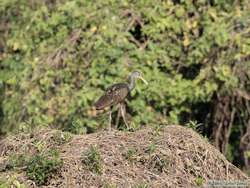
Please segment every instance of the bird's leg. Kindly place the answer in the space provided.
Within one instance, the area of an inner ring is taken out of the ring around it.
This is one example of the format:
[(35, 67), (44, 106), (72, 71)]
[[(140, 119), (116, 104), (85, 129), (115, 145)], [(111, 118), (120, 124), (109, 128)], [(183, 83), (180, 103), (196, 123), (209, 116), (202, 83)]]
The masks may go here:
[(129, 128), (128, 124), (126, 120), (126, 108), (124, 104), (122, 102), (121, 107), (121, 114), (123, 118), (125, 124), (127, 128)]
[(110, 108), (109, 111), (109, 123), (108, 127), (109, 125), (108, 130), (111, 131), (112, 121), (112, 108)]
[(121, 114), (121, 104), (118, 104), (118, 109), (116, 121), (115, 126), (117, 130), (118, 126)]

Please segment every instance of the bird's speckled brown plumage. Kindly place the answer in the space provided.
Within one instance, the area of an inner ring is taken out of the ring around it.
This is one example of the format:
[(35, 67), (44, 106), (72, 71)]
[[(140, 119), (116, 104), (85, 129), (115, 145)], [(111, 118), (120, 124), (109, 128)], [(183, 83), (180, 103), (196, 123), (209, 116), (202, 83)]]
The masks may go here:
[(106, 91), (104, 95), (100, 97), (96, 103), (94, 105), (97, 110), (101, 110), (107, 107), (109, 107), (117, 104), (123, 101), (127, 96), (129, 92), (129, 89), (128, 84), (124, 83), (118, 83), (109, 87)]
[(109, 114), (109, 130), (111, 130), (112, 118), (112, 106), (117, 105), (119, 106), (117, 118), (116, 123), (116, 127), (119, 123), (120, 114), (122, 116), (125, 124), (127, 128), (129, 127), (125, 117), (126, 113), (126, 108), (124, 104), (124, 101), (128, 94), (130, 92), (134, 89), (135, 85), (135, 80), (138, 78), (142, 80), (145, 84), (148, 84), (146, 80), (144, 80), (140, 72), (138, 71), (134, 71), (130, 74), (129, 79), (129, 83), (121, 83), (115, 84), (109, 87), (106, 91), (103, 96), (100, 97), (94, 105), (96, 110), (102, 110), (106, 108), (106, 107), (110, 107)]

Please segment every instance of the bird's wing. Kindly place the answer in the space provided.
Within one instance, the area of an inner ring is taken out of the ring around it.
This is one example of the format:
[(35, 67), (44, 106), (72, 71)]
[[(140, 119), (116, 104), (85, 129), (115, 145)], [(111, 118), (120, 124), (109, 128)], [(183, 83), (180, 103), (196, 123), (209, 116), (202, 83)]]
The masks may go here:
[(128, 86), (124, 83), (118, 83), (113, 85), (108, 88), (103, 96), (101, 96), (95, 104), (96, 105), (94, 105), (97, 110), (100, 110), (113, 105), (120, 102), (122, 100), (127, 96), (128, 92)]
[(107, 107), (112, 105), (114, 102), (112, 98), (113, 97), (109, 95), (105, 93), (105, 94), (98, 99), (98, 100), (94, 105), (97, 110), (101, 110)]

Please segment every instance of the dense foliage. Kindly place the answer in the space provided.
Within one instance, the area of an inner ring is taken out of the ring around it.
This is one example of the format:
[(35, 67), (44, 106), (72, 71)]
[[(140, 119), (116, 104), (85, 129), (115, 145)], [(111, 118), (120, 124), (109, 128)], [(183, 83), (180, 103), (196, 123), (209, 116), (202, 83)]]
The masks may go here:
[(34, 0), (0, 0), (0, 28), (1, 32), (0, 43), (0, 56), (1, 128), (2, 134), (14, 130), (26, 130), (36, 126), (54, 126), (77, 133), (92, 131), (106, 125), (108, 120), (105, 116), (93, 117), (92, 104), (107, 86), (115, 82), (124, 81), (129, 73), (136, 69), (141, 70), (151, 85), (147, 87), (138, 82), (138, 86), (132, 94), (132, 100), (128, 100), (128, 110), (133, 119), (131, 125), (135, 127), (144, 124), (151, 125), (173, 123), (180, 123), (184, 124), (191, 120), (201, 123), (201, 131), (215, 140), (215, 145), (232, 160), (242, 159), (244, 154), (246, 163), (250, 148), (248, 142), (247, 127), (250, 116), (249, 97), (250, 85), (250, 32), (249, 28), (250, 20), (250, 8), (247, 0), (196, 0), (168, 0), (164, 1), (144, 0), (102, 1), (74, 0), (68, 1), (62, 0), (44, 1)]

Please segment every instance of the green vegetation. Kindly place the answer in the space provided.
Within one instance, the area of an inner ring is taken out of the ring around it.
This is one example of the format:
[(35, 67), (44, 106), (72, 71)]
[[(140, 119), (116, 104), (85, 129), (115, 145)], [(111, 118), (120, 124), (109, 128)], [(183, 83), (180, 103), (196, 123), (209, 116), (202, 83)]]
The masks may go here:
[(202, 124), (197, 122), (198, 121), (191, 121), (193, 120), (189, 121), (186, 125), (187, 127), (192, 129), (197, 132), (200, 132), (200, 127), (201, 129)]
[(24, 154), (13, 154), (9, 156), (8, 160), (7, 164), (8, 163), (6, 167), (8, 168), (12, 168), (10, 169), (14, 168), (23, 167), (27, 165), (28, 159), (26, 155)]
[(34, 140), (33, 144), (35, 148), (36, 148), (38, 152), (42, 152), (47, 149), (47, 147), (46, 143), (47, 145), (46, 141), (42, 140)]
[[(7, 164), (4, 170), (10, 170), (8, 169), (14, 170), (23, 169), (26, 173), (27, 177), (32, 180), (38, 185), (42, 185), (46, 184), (49, 178), (59, 170), (62, 166), (63, 162), (59, 157), (59, 153), (55, 150), (49, 149), (51, 150), (45, 151), (47, 152), (42, 152), (32, 155), (26, 153), (14, 154), (13, 154), (8, 157)], [(0, 182), (0, 188), (1, 186), (2, 185), (8, 184), (15, 185), (17, 188), (18, 186), (14, 184), (16, 184), (19, 182), (14, 179), (13, 182), (11, 177), (8, 181), (9, 182), (3, 181), (3, 183)], [(24, 185), (20, 184), (20, 188)]]
[(149, 188), (150, 186), (146, 183), (142, 183), (138, 185), (134, 188)]
[(132, 100), (128, 100), (128, 109), (133, 121), (132, 125), (136, 128), (142, 125), (169, 124), (174, 123), (185, 124), (191, 120), (201, 123), (201, 133), (213, 139), (216, 146), (238, 166), (244, 166), (243, 154), (247, 147), (239, 141), (246, 133), (247, 124), (250, 117), (249, 103), (250, 79), (249, 73), (250, 63), (250, 38), (249, 32), (250, 12), (247, 0), (196, 0), (168, 0), (164, 1), (146, 0), (101, 1), (73, 0), (44, 1), (22, 0), (1, 0), (0, 5), (0, 62), (0, 113), (1, 133), (5, 134), (11, 131), (24, 130), (29, 130), (37, 126), (52, 126), (75, 133), (83, 133), (95, 131), (108, 123), (108, 118), (104, 115), (94, 119), (95, 112), (91, 111), (92, 104), (107, 86), (115, 82), (124, 81), (127, 75), (133, 70), (137, 69), (142, 71), (145, 77), (150, 83), (148, 87), (138, 82), (138, 86), (132, 94)]
[(124, 152), (123, 156), (126, 158), (124, 159), (131, 161), (129, 162), (133, 162), (136, 161), (138, 153), (137, 152), (136, 148), (129, 148), (125, 154)]
[(147, 150), (146, 151), (147, 153), (152, 154), (155, 152), (157, 146), (156, 145), (153, 141), (149, 146)]
[(89, 150), (84, 153), (83, 156), (82, 160), (83, 164), (87, 167), (87, 169), (97, 174), (101, 174), (102, 172), (102, 161), (100, 152), (99, 152), (97, 147), (95, 146), (91, 146)]
[(157, 124), (153, 126), (153, 133), (155, 136), (159, 136), (162, 132), (164, 128), (166, 125), (161, 125)]
[(199, 176), (199, 178), (198, 176), (195, 180), (197, 186), (202, 186), (204, 182), (204, 178), (203, 178)]
[(52, 138), (53, 140), (54, 141), (59, 145), (67, 143), (71, 141), (72, 139), (72, 134), (68, 132), (63, 132), (59, 131), (55, 133)]
[(1, 179), (0, 177), (0, 188), (8, 188), (12, 187), (19, 188), (25, 188), (27, 187), (23, 184), (21, 184), (17, 179), (16, 181), (16, 177), (13, 177), (9, 180)]
[(26, 170), (28, 178), (34, 181), (38, 185), (42, 185), (46, 183), (52, 174), (53, 174), (61, 167), (63, 162), (62, 161), (59, 157), (58, 153), (55, 151), (51, 151), (46, 154), (37, 154), (30, 159), (27, 165), (27, 170)]
[(117, 186), (113, 184), (107, 183), (102, 186), (104, 188), (117, 188)]

